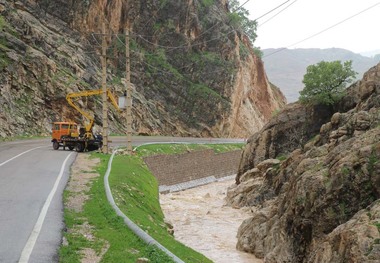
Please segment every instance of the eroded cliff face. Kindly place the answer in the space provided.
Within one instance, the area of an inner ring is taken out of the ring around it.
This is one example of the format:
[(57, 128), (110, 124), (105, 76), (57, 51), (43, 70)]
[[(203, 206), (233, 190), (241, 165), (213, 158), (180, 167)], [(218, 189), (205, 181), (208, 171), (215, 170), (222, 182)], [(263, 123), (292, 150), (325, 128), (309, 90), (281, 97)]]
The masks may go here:
[(234, 206), (250, 206), (254, 215), (241, 224), (238, 234), (238, 249), (252, 253), (268, 262), (379, 262), (380, 256), (380, 63), (364, 75), (363, 79), (351, 86), (342, 101), (333, 107), (337, 112), (327, 109), (322, 110), (317, 107), (307, 107), (297, 104), (291, 104), (268, 123), (261, 131), (250, 138), (244, 151), (235, 185), (228, 190), (227, 201)]
[[(108, 59), (107, 85), (111, 87), (116, 95), (122, 95), (124, 88), (125, 57), (124, 48), (124, 30), (129, 23), (131, 39), (131, 80), (133, 84), (133, 130), (137, 133), (187, 136), (246, 137), (261, 128), (272, 112), (282, 107), (286, 101), (279, 90), (268, 83), (261, 61), (255, 55), (246, 37), (229, 24), (227, 3), (223, 0), (213, 2), (192, 0), (170, 1), (105, 0), (91, 1), (52, 1), (40, 0), (10, 1), (0, 0), (0, 50), (1, 90), (0, 137), (48, 133), (52, 121), (71, 119), (81, 123), (85, 120), (66, 104), (65, 97), (68, 92), (101, 88), (100, 48), (102, 23), (105, 22), (107, 31)], [(94, 115), (96, 124), (101, 126), (101, 97), (78, 101)], [(124, 133), (125, 123), (124, 117), (111, 108), (110, 115), (112, 132)]]
[[(256, 132), (267, 122), (274, 112), (281, 109), (285, 106), (285, 100), (282, 94), (278, 88), (270, 84), (265, 74), (264, 66), (261, 60), (254, 56), (249, 57), (247, 62), (239, 65), (239, 69), (236, 75), (236, 79), (231, 96), (232, 105), (231, 107), (232, 111), (226, 122), (222, 122), (223, 128), (221, 129), (229, 132), (224, 134), (225, 136), (234, 137), (240, 137), (245, 138), (247, 134), (252, 134), (252, 132)], [(251, 86), (264, 87), (268, 87), (264, 89), (252, 89)]]

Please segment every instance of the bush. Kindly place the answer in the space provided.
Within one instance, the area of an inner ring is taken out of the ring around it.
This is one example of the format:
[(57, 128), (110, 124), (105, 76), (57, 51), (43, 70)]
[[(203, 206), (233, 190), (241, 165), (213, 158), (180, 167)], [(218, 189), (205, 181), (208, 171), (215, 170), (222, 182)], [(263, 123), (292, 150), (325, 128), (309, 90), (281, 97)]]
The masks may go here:
[(328, 62), (322, 61), (314, 65), (307, 66), (307, 72), (304, 76), (303, 81), (305, 87), (300, 93), (300, 102), (305, 103), (331, 105), (337, 102), (344, 94), (347, 84), (352, 82), (357, 74), (352, 68), (352, 60), (344, 62), (342, 65), (341, 61), (336, 61)]

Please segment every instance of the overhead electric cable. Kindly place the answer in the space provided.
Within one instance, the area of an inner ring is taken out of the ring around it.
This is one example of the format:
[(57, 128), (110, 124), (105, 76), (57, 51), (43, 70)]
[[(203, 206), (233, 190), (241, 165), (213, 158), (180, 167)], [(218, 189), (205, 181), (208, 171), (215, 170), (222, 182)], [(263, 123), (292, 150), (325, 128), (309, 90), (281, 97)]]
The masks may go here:
[[(196, 37), (196, 39), (199, 38), (206, 33), (216, 26), (220, 24), (223, 21), (219, 21), (209, 28)], [(251, 0), (246, 0), (245, 2), (235, 9), (238, 10), (241, 8)], [(227, 22), (228, 24), (231, 20), (231, 17), (228, 22)]]
[[(178, 46), (168, 46), (158, 45), (154, 43), (153, 43), (146, 39), (140, 34), (130, 31), (131, 33), (140, 38), (146, 42), (155, 46), (167, 49), (177, 49), (187, 47), (191, 47), (203, 44), (206, 42), (194, 44), (190, 45), (186, 44)], [(193, 41), (200, 38), (202, 36), (211, 30), (222, 22), (223, 21), (220, 21), (216, 23), (215, 24), (204, 31), (193, 40)], [(246, 0), (245, 2), (235, 9), (237, 10), (241, 8), (251, 0)], [(220, 36), (222, 37), (215, 38), (211, 40), (207, 41), (208, 42), (224, 37), (225, 36)], [(226, 35), (227, 35), (233, 32), (236, 32), (236, 30), (231, 30), (231, 31), (226, 33)], [(230, 22), (231, 18), (229, 21)], [(291, 0), (287, 0), (289, 1)]]
[(251, 0), (248, 0), (246, 1), (241, 5), (236, 9), (239, 9), (249, 2)]
[(257, 20), (256, 21), (265, 16), (276, 10), (291, 0), (288, 0), (284, 2), (271, 10), (266, 13), (255, 19), (253, 20)]
[[(177, 46), (169, 46), (159, 45), (150, 41), (143, 37), (143, 35), (134, 32), (130, 30), (130, 33), (140, 38), (144, 41), (148, 43), (157, 47), (168, 49), (177, 49), (187, 47), (191, 47), (201, 45), (205, 43), (220, 39), (224, 37), (226, 37), (231, 33), (233, 33), (237, 31), (234, 29), (230, 31), (221, 36), (199, 43), (188, 45), (190, 44), (185, 44)], [(200, 38), (203, 35), (221, 23), (223, 21), (219, 21), (196, 37), (196, 38), (191, 41), (193, 41)], [(235, 9), (237, 10), (241, 8), (249, 2), (251, 0), (246, 0), (245, 2)], [(94, 35), (103, 35), (100, 33), (91, 33), (92, 37), (96, 40), (97, 44), (99, 42), (95, 39)], [(106, 21), (109, 26), (111, 24), (110, 23), (105, 15), (103, 15), (103, 19)], [(274, 10), (291, 0), (287, 0), (287, 1), (277, 7), (272, 10)], [(117, 35), (112, 28), (110, 27), (111, 31), (112, 31), (115, 33), (111, 35)], [(100, 9), (97, 10), (101, 11)], [(162, 8), (161, 6), (160, 9)], [(230, 22), (231, 18), (229, 21)], [(150, 36), (145, 36), (148, 37)]]
[(271, 20), (284, 11), (294, 4), (294, 3), (298, 1), (296, 0), (294, 0), (294, 1), (289, 4), (289, 5), (284, 8), (268, 19), (263, 22), (264, 23), (259, 23), (258, 26), (259, 27), (263, 26), (265, 24)]
[[(164, 48), (168, 50), (173, 49), (175, 49), (187, 47), (191, 47), (205, 44), (205, 43), (228, 37), (229, 34), (237, 31), (234, 29), (230, 31), (225, 33), (224, 35), (210, 39), (207, 40), (200, 43), (197, 43), (189, 45), (188, 43), (178, 46), (165, 46), (154, 43), (143, 37), (143, 36), (132, 31), (130, 31), (130, 33), (140, 38), (144, 41), (148, 43), (157, 47)], [(194, 39), (196, 39), (203, 35), (223, 21), (220, 21), (215, 24), (199, 35)], [(110, 28), (113, 33), (114, 34), (106, 34), (108, 35), (112, 35), (116, 36), (117, 41), (118, 41), (123, 44), (124, 44), (122, 40), (119, 38), (119, 34), (115, 32), (112, 28)], [(94, 35), (104, 35), (101, 33), (91, 33), (92, 36), (98, 44), (98, 42)], [(241, 5), (237, 8), (237, 10), (239, 9), (249, 2), (251, 0), (247, 0)], [(171, 72), (167, 72), (160, 70), (158, 70), (164, 74), (172, 74)], [(143, 64), (145, 64), (150, 67), (155, 68), (155, 67), (149, 64), (144, 61)], [(110, 23), (107, 18), (107, 17), (103, 16), (105, 20), (109, 25)], [(182, 75), (191, 75), (186, 73), (182, 73)], [(222, 72), (218, 70), (214, 72)], [(140, 52), (135, 52), (138, 53)]]
[(262, 57), (267, 57), (282, 51), (288, 48), (296, 45), (308, 40), (325, 32), (347, 21), (369, 10), (375, 7), (380, 4), (380, 2), (377, 2), (377, 3), (355, 14), (339, 22), (316, 33), (304, 39), (287, 46), (287, 47), (282, 48), (267, 55), (266, 55)]

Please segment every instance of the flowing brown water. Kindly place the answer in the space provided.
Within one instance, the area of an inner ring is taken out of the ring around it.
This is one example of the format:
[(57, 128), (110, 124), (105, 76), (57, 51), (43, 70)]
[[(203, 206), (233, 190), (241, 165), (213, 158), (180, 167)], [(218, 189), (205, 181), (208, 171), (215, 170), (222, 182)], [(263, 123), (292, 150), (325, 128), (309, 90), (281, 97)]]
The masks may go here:
[(173, 224), (175, 238), (184, 244), (203, 254), (212, 260), (217, 263), (243, 263), (247, 262), (254, 263), (261, 263), (263, 261), (254, 257), (253, 255), (236, 250), (236, 246), (237, 240), (236, 236), (238, 228), (244, 219), (249, 218), (251, 214), (248, 208), (235, 209), (226, 205), (224, 200), (226, 193), (227, 187), (233, 184), (234, 179), (225, 181), (213, 183), (184, 191), (160, 195), (160, 200), (161, 206), (167, 220)]

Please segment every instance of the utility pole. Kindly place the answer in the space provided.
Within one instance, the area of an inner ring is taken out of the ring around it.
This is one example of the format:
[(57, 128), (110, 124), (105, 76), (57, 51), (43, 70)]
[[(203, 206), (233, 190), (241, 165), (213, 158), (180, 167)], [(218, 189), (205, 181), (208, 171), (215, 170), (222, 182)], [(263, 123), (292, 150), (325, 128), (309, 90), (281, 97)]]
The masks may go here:
[(102, 61), (101, 59), (102, 65), (102, 93), (103, 115), (103, 145), (102, 152), (106, 154), (108, 153), (108, 112), (107, 97), (106, 68), (106, 49), (107, 51), (106, 34), (105, 24), (103, 21), (102, 28)]
[(126, 28), (125, 29), (125, 34), (126, 56), (126, 90), (127, 94), (126, 103), (126, 112), (127, 130), (127, 151), (130, 156), (132, 153), (132, 90), (130, 80), (130, 62), (129, 41), (129, 23), (128, 23)]

